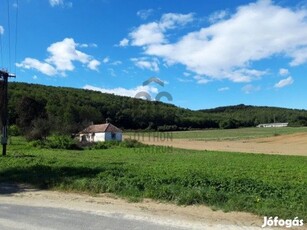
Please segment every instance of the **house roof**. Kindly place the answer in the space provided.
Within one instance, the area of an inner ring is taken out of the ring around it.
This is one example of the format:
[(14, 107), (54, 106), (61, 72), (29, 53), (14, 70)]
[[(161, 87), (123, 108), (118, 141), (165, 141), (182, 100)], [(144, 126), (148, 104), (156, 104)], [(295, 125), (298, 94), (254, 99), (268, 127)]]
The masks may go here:
[(103, 124), (91, 125), (86, 128), (79, 133), (93, 133), (110, 132), (114, 132), (112, 133), (118, 132), (122, 132), (122, 130), (121, 130), (115, 126), (110, 123), (105, 123), (107, 124)]

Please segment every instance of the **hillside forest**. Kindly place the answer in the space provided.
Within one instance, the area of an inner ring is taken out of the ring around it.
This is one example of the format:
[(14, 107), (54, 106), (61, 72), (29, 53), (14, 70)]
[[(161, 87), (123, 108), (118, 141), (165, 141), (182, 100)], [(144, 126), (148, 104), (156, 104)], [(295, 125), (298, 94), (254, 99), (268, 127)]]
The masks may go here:
[(166, 131), (221, 128), (224, 129), (246, 127), (252, 127), (261, 123), (280, 122), (289, 122), (289, 126), (307, 126), (307, 111), (303, 110), (272, 107), (260, 107), (245, 105), (239, 105), (200, 110), (196, 111), (161, 102), (120, 96), (82, 89), (46, 86), (42, 85), (12, 82), (14, 83), (9, 83), (9, 116), (10, 132), (14, 133), (18, 132), (34, 139), (46, 136), (51, 133), (62, 134), (72, 134), (78, 132), (90, 124), (104, 123), (107, 119), (120, 128), (124, 130), (145, 130)]

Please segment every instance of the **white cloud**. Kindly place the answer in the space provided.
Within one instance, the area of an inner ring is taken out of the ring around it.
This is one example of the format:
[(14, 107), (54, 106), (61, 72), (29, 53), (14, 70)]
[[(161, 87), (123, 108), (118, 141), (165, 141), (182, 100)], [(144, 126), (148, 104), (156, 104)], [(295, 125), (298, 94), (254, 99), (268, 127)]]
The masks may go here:
[(193, 80), (189, 79), (184, 78), (186, 79), (178, 78), (177, 79), (178, 81), (183, 83), (192, 82), (192, 81)]
[(208, 21), (209, 19), (210, 24), (211, 22), (212, 24), (224, 19), (229, 15), (227, 11), (225, 10), (220, 10), (222, 11), (217, 11), (210, 15)]
[(275, 4), (270, 0), (258, 0), (257, 2), (238, 7), (236, 12), (225, 19), (212, 24), (197, 31), (191, 32), (178, 39), (178, 41), (171, 43), (167, 41), (167, 30), (164, 28), (172, 28), (173, 25), (178, 25), (178, 22), (174, 23), (174, 17), (168, 17), (170, 22), (162, 20), (142, 25), (133, 31), (130, 35), (132, 41), (132, 45), (138, 46), (142, 46), (142, 52), (148, 55), (162, 58), (169, 64), (182, 64), (190, 71), (202, 76), (204, 75), (213, 79), (228, 79), (234, 82), (250, 82), (265, 75), (267, 71), (253, 68), (253, 64), (258, 61), (272, 57), (282, 57), (291, 58), (290, 65), (294, 66), (303, 64), (307, 62), (307, 10), (302, 8), (288, 8), (279, 6)]
[(219, 88), (218, 91), (221, 92), (230, 90), (230, 88), (228, 87), (221, 87), (223, 88)]
[(33, 78), (35, 80), (39, 79), (38, 78), (37, 75), (34, 75)]
[(242, 68), (238, 68), (231, 71), (220, 72), (230, 80), (234, 82), (249, 82), (255, 79), (259, 79), (264, 75), (266, 74), (266, 71), (261, 71), (253, 69)]
[(242, 91), (247, 94), (249, 94), (253, 92), (256, 92), (262, 89), (261, 88), (260, 86), (255, 86), (251, 84), (247, 84), (249, 85), (244, 85), (246, 86), (242, 87)]
[(4, 27), (0, 25), (0, 35), (4, 34)]
[(72, 62), (74, 61), (78, 61), (84, 64), (88, 64), (91, 60), (90, 56), (76, 49), (77, 44), (76, 44), (72, 38), (65, 38), (63, 41), (57, 42), (50, 45), (47, 49), (47, 50), (50, 54), (50, 58), (46, 59), (47, 62), (56, 66), (57, 70), (62, 71), (70, 71), (74, 70), (74, 66)]
[(280, 68), (282, 69), (279, 69), (279, 74), (282, 76), (288, 75), (289, 74), (289, 70), (284, 68)]
[(138, 94), (136, 93), (144, 92), (149, 93), (147, 94), (151, 95), (151, 93), (157, 93), (158, 91), (159, 90), (155, 87), (149, 86), (138, 86), (134, 88), (130, 89), (128, 89), (121, 87), (110, 89), (105, 88), (101, 88), (89, 85), (86, 85), (82, 88), (85, 89), (102, 92), (102, 93), (106, 93), (118, 95), (123, 96), (134, 97)]
[(137, 17), (138, 15), (141, 19), (145, 20), (153, 13), (153, 9), (142, 9), (144, 10), (139, 10), (137, 13)]
[(185, 72), (182, 74), (187, 77), (191, 75), (191, 73)]
[[(290, 63), (290, 66), (297, 66), (303, 64), (305, 64), (307, 61), (307, 46), (301, 48), (299, 47), (293, 51), (291, 52), (290, 52), (289, 56), (293, 57), (293, 59)], [(306, 16), (307, 18), (307, 13)]]
[(78, 44), (79, 47), (84, 48), (90, 48), (88, 47), (94, 48), (98, 47), (98, 45), (94, 43), (89, 43), (91, 44), (82, 43), (84, 44)]
[(115, 61), (111, 63), (110, 64), (115, 66), (120, 65), (123, 63), (120, 61)]
[(146, 69), (156, 72), (160, 71), (159, 70), (158, 60), (157, 59), (149, 60), (145, 58), (132, 58), (131, 61), (133, 61), (135, 65), (136, 66), (142, 69)]
[(194, 19), (193, 13), (185, 14), (168, 13), (163, 15), (162, 15), (159, 25), (164, 32), (167, 29), (173, 29), (177, 27), (178, 26), (183, 26), (193, 21)]
[(20, 63), (16, 63), (16, 66), (21, 68), (28, 69), (34, 69), (40, 72), (49, 76), (53, 76), (57, 74), (57, 70), (51, 65), (47, 63), (41, 62), (39, 60), (31, 58), (27, 58)]
[(294, 81), (292, 77), (290, 75), (288, 78), (281, 80), (273, 86), (276, 88), (282, 88), (289, 85), (293, 84)]
[(130, 45), (129, 44), (129, 40), (126, 38), (125, 38), (121, 40), (118, 46), (123, 47)]
[(188, 14), (179, 14), (170, 13), (166, 14), (163, 14), (159, 22), (153, 22), (146, 24), (144, 24), (140, 26), (131, 32), (129, 35), (131, 39), (131, 44), (134, 46), (140, 46), (157, 44), (166, 43), (167, 41), (164, 34), (168, 29), (173, 29), (179, 26), (183, 26), (188, 23), (193, 21), (194, 20), (193, 15), (192, 13)]
[(67, 6), (65, 7), (71, 8), (72, 6), (72, 2), (66, 2), (63, 0), (49, 0), (49, 4), (53, 7), (58, 6)]
[(88, 63), (87, 67), (92, 70), (98, 71), (98, 68), (101, 63), (99, 63), (101, 62), (95, 59), (93, 60), (92, 60)]
[(111, 76), (116, 77), (116, 74), (114, 69), (112, 68), (108, 68), (108, 71)]
[(196, 79), (197, 84), (208, 84), (206, 83), (210, 82), (210, 80), (202, 76), (197, 75), (195, 76), (194, 77), (195, 81)]
[(65, 71), (73, 71), (75, 68), (73, 62), (79, 62), (85, 65), (92, 70), (98, 70), (98, 66), (100, 65), (100, 62), (91, 56), (76, 49), (78, 45), (72, 38), (65, 38), (63, 41), (57, 42), (50, 45), (47, 49), (49, 53), (49, 57), (42, 62), (36, 59), (31, 58), (27, 58), (19, 64), (15, 64), (19, 67), (28, 69), (32, 68), (50, 76), (58, 74), (61, 74), (65, 76)]
[(109, 62), (110, 61), (109, 57), (105, 57), (103, 60), (103, 64), (104, 62), (105, 64)]
[(166, 42), (164, 35), (161, 30), (158, 23), (154, 22), (148, 24), (142, 25), (132, 32), (131, 31), (130, 36), (132, 40), (131, 44), (134, 46), (140, 46), (152, 44), (157, 44)]
[(52, 7), (62, 5), (64, 4), (64, 1), (62, 0), (49, 0), (49, 2)]

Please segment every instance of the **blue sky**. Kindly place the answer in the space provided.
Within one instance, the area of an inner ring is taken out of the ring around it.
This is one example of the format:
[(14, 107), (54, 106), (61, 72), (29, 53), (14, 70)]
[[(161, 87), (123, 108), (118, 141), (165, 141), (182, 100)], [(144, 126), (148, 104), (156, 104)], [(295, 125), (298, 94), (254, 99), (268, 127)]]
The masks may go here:
[[(147, 91), (153, 98), (160, 92), (165, 91), (172, 95), (172, 103), (184, 108), (199, 109), (238, 104), (260, 105), (307, 109), (307, 75), (307, 1), (284, 0), (276, 1), (265, 0), (251, 1), (236, 0), (230, 1), (188, 0), (128, 0), (9, 0), (0, 2), (0, 30), (1, 46), (0, 67), (5, 68), (17, 75), (16, 81), (66, 87), (83, 88), (133, 97), (139, 92)], [(156, 77), (165, 82), (164, 87), (154, 83), (144, 86), (143, 82), (152, 77)], [(169, 102), (164, 97), (162, 101)]]

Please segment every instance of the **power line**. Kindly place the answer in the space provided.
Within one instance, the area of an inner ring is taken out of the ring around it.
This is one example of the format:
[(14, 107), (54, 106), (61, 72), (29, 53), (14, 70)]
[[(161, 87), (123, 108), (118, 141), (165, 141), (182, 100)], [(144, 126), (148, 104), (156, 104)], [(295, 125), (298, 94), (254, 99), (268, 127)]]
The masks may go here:
[(19, 2), (20, 1), (16, 0), (16, 10), (15, 25), (15, 51), (14, 49), (15, 53), (15, 57), (14, 66), (15, 71), (14, 71), (16, 74), (16, 64), (15, 64), (17, 61), (17, 52), (18, 36), (18, 21)]
[(8, 25), (8, 66), (10, 71), (11, 69), (11, 31), (10, 26), (11, 28), (10, 17), (10, 13), (9, 0), (7, 0), (7, 9)]
[[(1, 66), (0, 65), (1, 68), (5, 67), (3, 66), (4, 62), (3, 55), (4, 50), (3, 45), (3, 39), (2, 39), (4, 32), (4, 28), (0, 29), (2, 30), (0, 33), (0, 48)], [(2, 11), (0, 12), (1, 14), (4, 13), (5, 11), (5, 7), (2, 8), (1, 6), (0, 10), (1, 9), (4, 9), (3, 10), (3, 12)]]
[(3, 68), (3, 54), (2, 41), (2, 34), (0, 34), (0, 45), (1, 59), (1, 65)]

